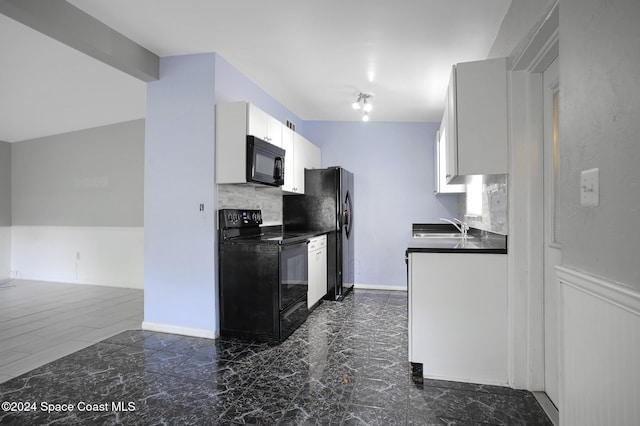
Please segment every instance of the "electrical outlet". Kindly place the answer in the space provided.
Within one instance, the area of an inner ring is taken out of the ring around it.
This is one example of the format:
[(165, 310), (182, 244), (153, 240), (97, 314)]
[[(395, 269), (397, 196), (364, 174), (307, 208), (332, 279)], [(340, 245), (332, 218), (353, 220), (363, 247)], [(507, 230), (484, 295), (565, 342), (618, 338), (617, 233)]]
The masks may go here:
[(580, 187), (580, 201), (582, 206), (591, 207), (599, 206), (599, 171), (598, 167), (593, 169), (585, 170), (581, 172)]

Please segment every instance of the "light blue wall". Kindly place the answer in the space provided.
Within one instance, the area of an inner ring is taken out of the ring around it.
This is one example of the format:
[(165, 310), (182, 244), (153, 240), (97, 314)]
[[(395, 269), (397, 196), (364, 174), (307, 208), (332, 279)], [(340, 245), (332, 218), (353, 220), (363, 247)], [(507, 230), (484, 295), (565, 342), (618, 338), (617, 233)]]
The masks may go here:
[[(191, 334), (198, 331), (218, 333), (218, 307), (216, 255), (215, 114), (215, 103), (246, 101), (253, 103), (281, 121), (294, 120), (299, 132), (322, 148), (323, 166), (340, 165), (355, 173), (356, 284), (406, 287), (404, 254), (412, 222), (436, 222), (440, 216), (457, 216), (457, 200), (455, 195), (433, 196), (433, 143), (438, 125), (434, 123), (321, 122), (303, 121), (217, 54), (201, 54), (161, 58), (161, 79), (148, 84), (145, 157), (145, 322), (186, 329)], [(205, 203), (205, 213), (197, 211), (199, 203)]]
[(302, 120), (295, 114), (261, 88), (255, 83), (239, 71), (231, 64), (219, 55), (216, 55), (216, 67), (215, 71), (216, 81), (216, 104), (233, 102), (246, 101), (253, 104), (281, 122), (284, 123), (289, 120), (296, 124), (296, 129), (299, 133), (303, 125)]
[[(161, 58), (160, 79), (147, 85), (147, 114), (146, 118), (144, 218), (145, 230), (145, 322), (187, 329), (189, 334), (213, 333), (217, 328), (215, 245), (215, 223), (216, 211), (215, 188), (215, 127), (214, 122), (215, 54), (200, 54)], [(199, 212), (199, 203), (205, 203), (205, 212)]]
[(413, 223), (438, 222), (439, 217), (457, 217), (457, 195), (434, 195), (434, 145), (435, 135), (440, 123), (365, 122), (341, 122), (305, 121), (304, 128), (306, 137), (322, 148), (322, 166), (342, 166), (354, 174), (355, 283), (363, 285), (389, 285), (406, 287), (406, 270), (404, 255)]

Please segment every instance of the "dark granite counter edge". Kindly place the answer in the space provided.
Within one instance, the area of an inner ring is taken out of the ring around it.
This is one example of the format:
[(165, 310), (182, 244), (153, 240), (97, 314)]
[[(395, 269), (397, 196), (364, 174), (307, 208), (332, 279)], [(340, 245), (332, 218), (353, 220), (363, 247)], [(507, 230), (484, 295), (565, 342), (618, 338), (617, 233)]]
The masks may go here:
[(414, 253), (453, 253), (457, 254), (461, 253), (482, 254), (507, 254), (507, 249), (487, 248), (436, 248), (438, 247), (427, 248), (423, 247), (419, 248), (415, 247), (409, 247), (406, 251), (407, 254)]
[[(406, 251), (407, 254), (412, 253), (462, 253), (485, 254), (508, 254), (507, 247), (507, 236), (474, 228), (469, 228), (469, 234), (477, 238), (481, 241), (488, 241), (487, 247), (466, 248), (444, 247), (413, 247), (409, 245)], [(420, 224), (414, 223), (412, 226), (412, 234), (415, 232), (440, 232), (445, 233), (454, 232), (458, 232), (456, 228), (450, 224)], [(424, 240), (421, 244), (425, 244)]]

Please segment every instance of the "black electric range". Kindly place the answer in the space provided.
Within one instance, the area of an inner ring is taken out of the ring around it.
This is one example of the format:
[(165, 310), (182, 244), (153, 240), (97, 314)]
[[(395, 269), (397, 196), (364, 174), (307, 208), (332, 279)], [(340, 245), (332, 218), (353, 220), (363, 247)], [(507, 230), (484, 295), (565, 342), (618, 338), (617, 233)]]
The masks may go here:
[(262, 341), (282, 342), (305, 321), (308, 315), (307, 304), (308, 276), (308, 254), (307, 249), (309, 234), (297, 232), (282, 232), (282, 227), (262, 227), (262, 214), (260, 210), (242, 209), (220, 209), (219, 214), (219, 267), (220, 331), (223, 336), (246, 338)]

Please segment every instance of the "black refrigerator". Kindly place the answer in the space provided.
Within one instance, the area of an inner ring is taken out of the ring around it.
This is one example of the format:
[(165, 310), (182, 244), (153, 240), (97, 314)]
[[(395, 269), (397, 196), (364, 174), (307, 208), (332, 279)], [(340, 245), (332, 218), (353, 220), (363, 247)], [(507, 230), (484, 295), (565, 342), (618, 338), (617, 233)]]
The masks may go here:
[(353, 191), (354, 179), (352, 173), (340, 167), (332, 167), (324, 169), (305, 170), (305, 195), (287, 195), (283, 197), (283, 222), (285, 231), (300, 231), (327, 232), (327, 293), (325, 300), (342, 300), (354, 286), (354, 244), (353, 221)]

